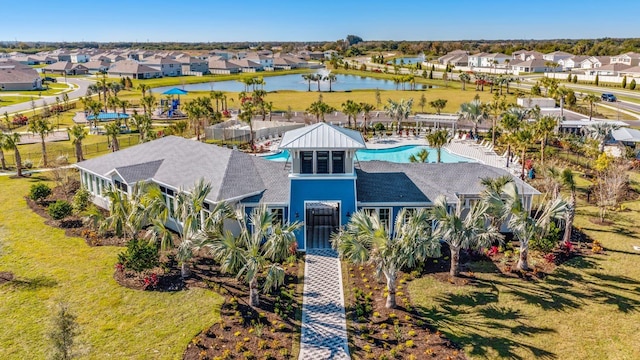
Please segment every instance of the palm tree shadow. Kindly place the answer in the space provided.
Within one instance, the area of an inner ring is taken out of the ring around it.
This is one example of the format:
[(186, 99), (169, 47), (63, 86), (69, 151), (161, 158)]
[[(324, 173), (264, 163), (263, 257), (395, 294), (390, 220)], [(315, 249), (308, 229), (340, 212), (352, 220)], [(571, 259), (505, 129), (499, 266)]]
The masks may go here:
[(39, 276), (32, 278), (17, 278), (8, 283), (15, 289), (18, 290), (37, 290), (43, 288), (51, 288), (57, 286), (58, 282), (54, 279), (49, 277), (43, 276)]

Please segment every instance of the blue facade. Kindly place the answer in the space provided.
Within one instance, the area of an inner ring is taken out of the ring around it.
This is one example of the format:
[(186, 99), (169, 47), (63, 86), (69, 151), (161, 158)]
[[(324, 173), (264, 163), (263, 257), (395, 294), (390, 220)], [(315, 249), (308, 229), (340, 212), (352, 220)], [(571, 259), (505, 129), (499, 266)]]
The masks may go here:
[[(324, 201), (339, 202), (340, 206), (339, 210), (340, 224), (344, 226), (349, 220), (346, 213), (352, 214), (356, 209), (355, 178), (341, 179), (317, 179), (292, 178), (290, 181), (291, 185), (289, 209), (288, 213), (290, 222), (300, 221), (304, 221), (305, 207), (305, 202)], [(304, 229), (296, 234), (299, 249), (306, 251)]]

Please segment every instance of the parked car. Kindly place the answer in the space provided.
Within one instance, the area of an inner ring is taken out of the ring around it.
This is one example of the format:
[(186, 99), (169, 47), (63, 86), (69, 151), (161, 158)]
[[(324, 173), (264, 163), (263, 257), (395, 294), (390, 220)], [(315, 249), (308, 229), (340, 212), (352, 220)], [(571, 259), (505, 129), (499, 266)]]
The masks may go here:
[(51, 77), (44, 77), (43, 81), (44, 80), (45, 81), (52, 82), (54, 83), (58, 81), (55, 78)]
[(617, 99), (614, 94), (610, 93), (603, 93), (601, 96), (602, 101), (612, 102), (616, 102), (617, 100)]

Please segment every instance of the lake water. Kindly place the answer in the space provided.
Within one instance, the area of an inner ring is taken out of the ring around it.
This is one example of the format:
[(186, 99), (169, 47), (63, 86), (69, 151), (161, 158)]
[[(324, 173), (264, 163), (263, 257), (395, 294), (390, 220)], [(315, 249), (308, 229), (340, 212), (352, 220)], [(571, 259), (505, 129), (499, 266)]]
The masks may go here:
[[(421, 150), (426, 149), (429, 153), (428, 162), (435, 163), (437, 160), (437, 151), (427, 146), (411, 145), (407, 145), (398, 147), (383, 149), (363, 149), (356, 152), (357, 161), (371, 161), (376, 160), (393, 162), (398, 163), (409, 163), (409, 156), (416, 154)], [(475, 162), (475, 160), (456, 155), (449, 152), (444, 148), (441, 153), (441, 162), (446, 163)], [(285, 150), (275, 154), (262, 157), (267, 160), (285, 162), (289, 157), (288, 152)]]
[[(413, 64), (420, 63), (424, 61), (424, 57), (420, 56), (416, 57), (404, 57), (396, 58), (396, 64), (400, 66), (401, 60), (403, 60), (404, 65), (408, 65)], [(391, 60), (391, 63), (393, 63), (393, 60)]]
[[(378, 79), (351, 75), (342, 75), (338, 74), (335, 81), (332, 82), (331, 87), (333, 91), (347, 91), (359, 89), (367, 89), (396, 90), (396, 84), (391, 80)], [(269, 91), (288, 90), (307, 91), (309, 87), (308, 82), (303, 79), (301, 74), (285, 75), (265, 77), (263, 78), (265, 82), (264, 90)], [(176, 87), (188, 91), (219, 91), (240, 92), (245, 90), (245, 85), (236, 80), (181, 85)], [(168, 86), (151, 89), (155, 93), (161, 93), (177, 86)], [(321, 91), (329, 91), (329, 81), (320, 81), (320, 87)], [(311, 81), (311, 91), (318, 91), (318, 83)], [(256, 78), (260, 75), (256, 73)]]

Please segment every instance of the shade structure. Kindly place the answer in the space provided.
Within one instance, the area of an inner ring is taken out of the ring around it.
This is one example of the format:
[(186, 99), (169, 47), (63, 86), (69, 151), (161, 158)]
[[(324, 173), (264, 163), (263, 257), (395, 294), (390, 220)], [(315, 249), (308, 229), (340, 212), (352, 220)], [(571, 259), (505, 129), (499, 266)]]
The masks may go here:
[(163, 95), (185, 95), (189, 92), (178, 88), (173, 88), (169, 90), (168, 90), (163, 93)]
[[(98, 121), (104, 122), (119, 119), (128, 119), (130, 115), (123, 113), (99, 113), (98, 117)], [(95, 115), (89, 115), (85, 118), (90, 121), (95, 119)]]

